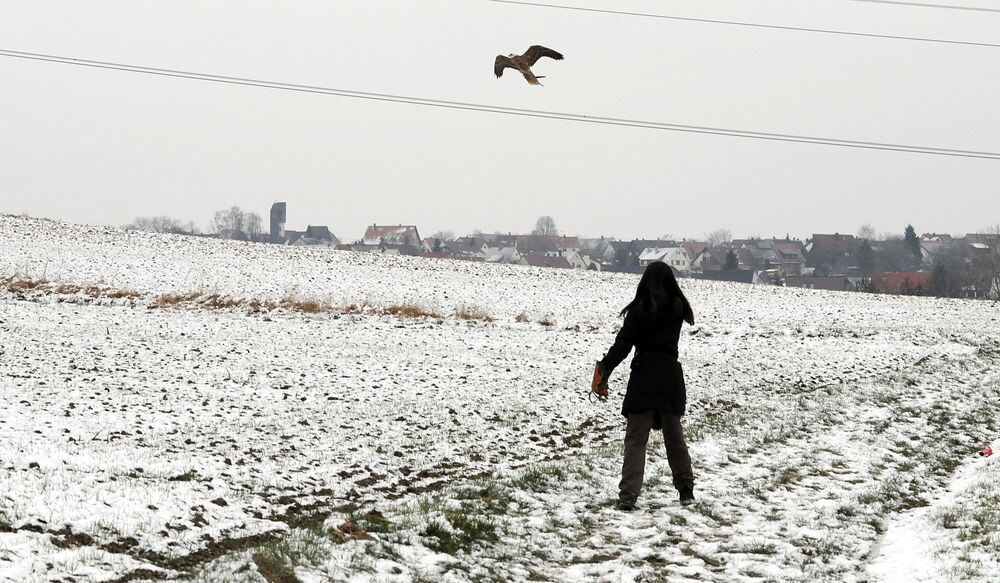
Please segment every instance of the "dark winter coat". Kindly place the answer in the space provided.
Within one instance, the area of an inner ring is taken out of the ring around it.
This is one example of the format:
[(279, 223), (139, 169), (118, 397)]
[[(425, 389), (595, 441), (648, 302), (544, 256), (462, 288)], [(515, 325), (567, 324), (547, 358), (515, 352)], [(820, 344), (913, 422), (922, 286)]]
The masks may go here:
[(678, 342), (683, 319), (683, 308), (679, 298), (674, 305), (662, 310), (655, 318), (645, 317), (633, 310), (628, 313), (613, 345), (600, 363), (607, 375), (625, 359), (634, 345), (636, 352), (631, 364), (631, 372), (622, 409), (622, 415), (652, 411), (679, 416), (685, 414), (686, 392), (682, 368), (678, 360)]

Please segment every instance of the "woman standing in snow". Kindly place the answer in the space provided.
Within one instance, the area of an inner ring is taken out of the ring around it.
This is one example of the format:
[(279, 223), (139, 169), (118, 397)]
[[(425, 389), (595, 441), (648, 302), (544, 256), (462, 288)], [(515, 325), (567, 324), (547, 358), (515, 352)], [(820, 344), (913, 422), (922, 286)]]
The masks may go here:
[(627, 422), (618, 509), (633, 511), (643, 482), (648, 435), (651, 429), (662, 429), (674, 486), (679, 492), (681, 505), (693, 504), (694, 477), (680, 419), (685, 412), (686, 394), (683, 373), (678, 357), (678, 343), (682, 322), (695, 323), (692, 308), (680, 288), (671, 268), (658, 260), (647, 267), (638, 285), (635, 297), (620, 313), (625, 319), (613, 345), (597, 366), (601, 381), (600, 391), (606, 395), (608, 375), (626, 358), (634, 345), (636, 349), (622, 409)]

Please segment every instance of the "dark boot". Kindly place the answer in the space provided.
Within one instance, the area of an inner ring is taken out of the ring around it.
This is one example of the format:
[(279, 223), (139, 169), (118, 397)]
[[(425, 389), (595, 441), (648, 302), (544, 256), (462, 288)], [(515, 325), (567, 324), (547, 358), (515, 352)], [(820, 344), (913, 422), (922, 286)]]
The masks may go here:
[(616, 506), (617, 509), (622, 511), (629, 512), (635, 511), (637, 509), (636, 500), (633, 498), (621, 498), (618, 502)]
[(679, 490), (680, 502), (681, 506), (687, 506), (691, 505), (695, 503), (695, 499), (692, 488), (683, 488)]

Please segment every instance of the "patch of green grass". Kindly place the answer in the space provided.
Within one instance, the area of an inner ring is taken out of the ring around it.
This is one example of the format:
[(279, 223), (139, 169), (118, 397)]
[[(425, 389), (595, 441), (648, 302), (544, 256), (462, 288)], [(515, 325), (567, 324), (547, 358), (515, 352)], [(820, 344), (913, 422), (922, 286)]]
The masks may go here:
[(774, 555), (778, 552), (775, 544), (764, 541), (752, 541), (729, 549), (730, 552), (748, 554)]
[(731, 526), (736, 523), (733, 519), (721, 513), (718, 508), (711, 504), (702, 502), (702, 503), (694, 505), (696, 510), (705, 516), (724, 526)]
[(429, 539), (428, 546), (438, 552), (454, 555), (460, 551), (467, 551), (476, 543), (495, 543), (499, 538), (496, 521), (490, 519), (486, 519), (461, 511), (445, 511), (444, 520), (433, 520), (421, 531), (421, 535)]
[(566, 479), (566, 471), (564, 467), (560, 465), (550, 465), (546, 466), (536, 466), (526, 471), (513, 482), (512, 486), (518, 489), (539, 493), (548, 491), (553, 480), (561, 481)]
[(707, 554), (701, 552), (689, 545), (683, 545), (678, 548), (684, 555), (702, 560), (707, 565), (711, 567), (720, 567), (724, 565), (724, 561)]
[(348, 519), (359, 526), (364, 532), (371, 533), (378, 533), (383, 534), (397, 531), (399, 526), (391, 522), (383, 515), (379, 512), (375, 511), (371, 511), (363, 514), (351, 514)]
[(786, 486), (794, 484), (802, 478), (801, 470), (798, 467), (790, 466), (781, 469), (773, 475), (773, 484), (781, 486)]
[(494, 514), (505, 513), (510, 505), (511, 500), (508, 491), (500, 486), (496, 481), (488, 481), (481, 486), (462, 488), (455, 492), (455, 499), (463, 501), (481, 503), (485, 510)]
[(284, 558), (275, 553), (267, 551), (263, 551), (252, 554), (252, 560), (257, 568), (258, 573), (269, 583), (299, 583), (300, 581), (289, 566)]

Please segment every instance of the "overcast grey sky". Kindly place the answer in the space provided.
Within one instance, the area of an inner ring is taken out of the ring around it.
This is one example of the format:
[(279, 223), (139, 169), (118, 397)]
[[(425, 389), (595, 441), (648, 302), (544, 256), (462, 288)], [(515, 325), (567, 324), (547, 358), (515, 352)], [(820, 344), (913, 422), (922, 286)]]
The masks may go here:
[[(911, 221), (919, 231), (962, 233), (1000, 222), (1000, 161), (806, 145), (476, 113), (173, 79), (0, 57), (0, 210), (95, 224), (124, 224), (139, 215), (167, 215), (206, 226), (214, 210), (237, 204), (265, 216), (272, 201), (287, 201), (289, 229), (327, 223), (341, 239), (355, 240), (370, 223), (416, 223), (425, 236), (439, 229), (528, 232), (539, 214), (553, 215), (562, 233), (588, 235), (698, 237), (715, 228), (730, 228), (736, 236), (854, 232), (868, 222), (879, 232), (900, 230)], [(0, 10), (0, 48), (364, 91), (684, 124), (1000, 152), (1000, 49), (754, 29), (506, 5), (478, 0), (193, 1), (3, 0)], [(1000, 43), (1000, 14), (870, 4), (843, 0), (668, 1), (565, 0), (567, 4), (727, 20)], [(545, 87), (530, 87), (513, 71), (497, 81), (491, 69), (496, 54), (522, 51), (535, 42), (562, 51), (567, 60), (538, 63)], [(1000, 8), (987, 0), (963, 0), (963, 4)]]

